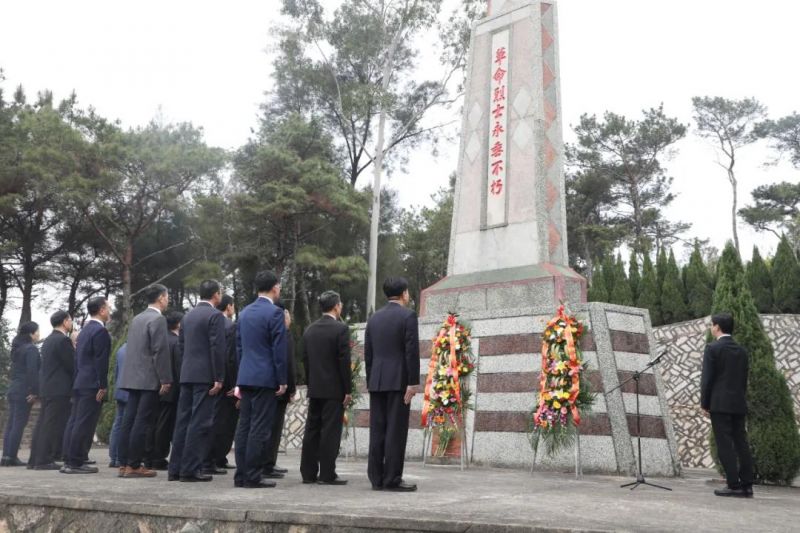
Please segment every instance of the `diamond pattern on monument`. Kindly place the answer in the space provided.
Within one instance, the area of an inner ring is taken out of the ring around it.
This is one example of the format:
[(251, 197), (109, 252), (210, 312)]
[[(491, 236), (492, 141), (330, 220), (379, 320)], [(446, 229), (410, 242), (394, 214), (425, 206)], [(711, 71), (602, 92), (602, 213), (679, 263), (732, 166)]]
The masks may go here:
[[(672, 418), (676, 436), (680, 461), (684, 466), (711, 468), (713, 464), (708, 447), (709, 423), (699, 410), (700, 391), (699, 387), (708, 321), (706, 318), (687, 322), (654, 328), (654, 335), (657, 341), (669, 347), (669, 351), (660, 368), (666, 390), (666, 396)], [(795, 410), (800, 424), (800, 315), (762, 315), (762, 321), (775, 349), (776, 366), (785, 374), (795, 405)]]
[(521, 116), (525, 116), (533, 100), (529, 90), (525, 87), (521, 87), (517, 92), (517, 94), (514, 98), (512, 105), (515, 111)]
[(471, 163), (473, 163), (478, 155), (480, 154), (481, 146), (480, 142), (478, 140), (478, 136), (476, 133), (472, 133), (468, 142), (465, 148), (465, 154)]
[(523, 149), (527, 148), (533, 136), (533, 131), (525, 120), (518, 121), (514, 132), (512, 135), (512, 139), (517, 146)]
[(482, 110), (481, 106), (478, 102), (474, 102), (470, 110), (467, 118), (470, 126), (473, 129), (479, 126), (479, 122), (482, 117)]

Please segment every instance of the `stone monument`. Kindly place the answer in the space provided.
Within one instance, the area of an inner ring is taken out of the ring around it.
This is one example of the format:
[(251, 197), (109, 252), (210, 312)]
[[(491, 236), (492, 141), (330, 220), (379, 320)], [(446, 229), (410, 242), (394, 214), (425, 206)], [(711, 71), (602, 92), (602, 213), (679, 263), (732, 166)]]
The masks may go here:
[[(586, 304), (586, 281), (568, 266), (558, 42), (557, 7), (555, 0), (492, 0), (488, 15), (473, 25), (447, 276), (423, 292), (420, 304), (421, 371), (426, 372), (432, 339), (447, 312), (455, 311), (471, 323), (478, 370), (469, 377), (474, 406), (467, 413), (468, 454), (473, 462), (503, 466), (530, 466), (533, 456), (528, 439), (531, 411), (537, 400), (542, 330), (562, 302), (590, 328), (581, 345), (597, 401), (580, 426), (583, 470), (633, 474), (636, 458), (633, 382), (610, 392), (653, 358), (656, 349), (647, 310), (597, 303)], [(640, 381), (644, 471), (651, 475), (678, 475), (677, 445), (665, 399), (663, 383), (657, 369), (649, 371)], [(412, 403), (408, 449), (410, 456), (422, 456), (421, 394)], [(365, 397), (356, 414), (358, 452), (365, 453), (368, 440), (368, 402)], [(575, 463), (570, 449), (560, 455), (536, 462), (550, 468), (569, 468)]]

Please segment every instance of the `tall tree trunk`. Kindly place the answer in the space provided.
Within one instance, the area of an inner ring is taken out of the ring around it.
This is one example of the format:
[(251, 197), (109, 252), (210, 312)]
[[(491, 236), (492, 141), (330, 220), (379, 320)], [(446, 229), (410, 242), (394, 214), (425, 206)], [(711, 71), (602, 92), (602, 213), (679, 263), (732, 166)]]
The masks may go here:
[(9, 284), (8, 280), (4, 266), (0, 262), (0, 320), (2, 320), (7, 301)]
[(133, 245), (129, 242), (126, 246), (126, 248), (122, 264), (122, 271), (123, 299), (121, 313), (121, 322), (124, 328), (127, 324), (132, 309), (131, 296), (132, 292), (131, 269), (133, 258)]
[(24, 265), (23, 280), (23, 286), (21, 287), (22, 297), (22, 304), (19, 325), (31, 321), (32, 315), (32, 296), (34, 280), (34, 268), (31, 261), (26, 260)]
[(738, 192), (738, 184), (733, 169), (733, 160), (728, 170), (729, 178), (732, 188), (733, 197), (732, 206), (732, 231), (734, 243), (737, 252), (740, 252), (737, 223)]
[(403, 28), (399, 28), (393, 39), (389, 49), (386, 61), (383, 66), (380, 110), (373, 173), (373, 193), (369, 250), (369, 272), (366, 317), (367, 319), (374, 313), (376, 304), (378, 243), (379, 225), (381, 210), (381, 201), (380, 203), (382, 168), (384, 153), (386, 116), (388, 111), (383, 100), (388, 90), (394, 65), (394, 57), (403, 32)]

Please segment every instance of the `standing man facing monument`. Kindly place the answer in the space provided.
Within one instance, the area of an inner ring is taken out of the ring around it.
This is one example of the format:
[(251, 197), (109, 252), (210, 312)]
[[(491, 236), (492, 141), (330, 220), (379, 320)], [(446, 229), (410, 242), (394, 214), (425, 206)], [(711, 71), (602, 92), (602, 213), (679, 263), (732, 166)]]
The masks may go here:
[(307, 328), (303, 336), (303, 360), (308, 388), (309, 405), (303, 441), (300, 470), (304, 483), (317, 483), (332, 485), (343, 485), (347, 482), (336, 475), (336, 459), (339, 453), (343, 424), (344, 410), (351, 401), (351, 364), (349, 327), (340, 320), (342, 304), (339, 294), (333, 291), (326, 291), (318, 299), (323, 316)]
[(263, 467), (267, 459), (267, 450), (276, 409), (277, 397), (286, 394), (288, 382), (287, 371), (286, 328), (283, 310), (274, 304), (280, 298), (281, 286), (276, 274), (263, 270), (256, 275), (255, 282), (258, 298), (243, 310), (237, 323), (237, 347), (239, 358), (239, 370), (237, 382), (241, 395), (239, 423), (235, 437), (236, 468), (234, 486), (238, 488), (260, 488), (275, 487), (275, 482), (262, 480)]
[(216, 308), (221, 299), (221, 286), (216, 280), (206, 280), (201, 283), (199, 293), (201, 300), (196, 307), (187, 313), (183, 319), (179, 336), (179, 348), (183, 356), (180, 374), (181, 388), (178, 401), (178, 411), (168, 469), (170, 481), (203, 482), (212, 480), (212, 476), (202, 473), (202, 464), (211, 446), (214, 399), (221, 391), (224, 377), (224, 362), (226, 346), (223, 315)]
[(712, 316), (711, 334), (716, 340), (706, 347), (703, 360), (701, 384), (701, 407), (711, 418), (719, 459), (726, 473), (727, 488), (713, 491), (718, 496), (752, 497), (753, 471), (753, 463), (746, 432), (747, 402), (746, 398), (749, 363), (748, 352), (733, 339), (734, 321), (730, 314), (722, 313)]
[(399, 278), (389, 278), (384, 282), (383, 291), (390, 302), (369, 319), (365, 333), (364, 357), (368, 390), (370, 395), (370, 436), (368, 466), (368, 474), (373, 490), (408, 492), (417, 490), (416, 485), (407, 483), (402, 480), (409, 421), (411, 400), (418, 391), (420, 370), (418, 320), (416, 313), (407, 308), (410, 301), (407, 279)]
[(111, 337), (105, 326), (110, 316), (110, 308), (105, 298), (96, 296), (88, 301), (87, 308), (90, 318), (78, 336), (76, 352), (76, 373), (73, 385), (73, 397), (72, 410), (65, 434), (64, 447), (65, 463), (60, 472), (67, 474), (81, 474), (98, 473), (98, 468), (85, 464), (108, 388), (108, 374), (111, 349)]
[(157, 474), (155, 470), (148, 469), (142, 465), (145, 453), (147, 430), (156, 419), (159, 402), (159, 397), (169, 392), (173, 381), (167, 323), (163, 313), (169, 305), (168, 289), (163, 285), (155, 284), (144, 290), (149, 307), (133, 318), (128, 332), (126, 356), (118, 387), (128, 391), (128, 400), (120, 430), (118, 448), (118, 458), (121, 462), (119, 476), (125, 478), (153, 477)]

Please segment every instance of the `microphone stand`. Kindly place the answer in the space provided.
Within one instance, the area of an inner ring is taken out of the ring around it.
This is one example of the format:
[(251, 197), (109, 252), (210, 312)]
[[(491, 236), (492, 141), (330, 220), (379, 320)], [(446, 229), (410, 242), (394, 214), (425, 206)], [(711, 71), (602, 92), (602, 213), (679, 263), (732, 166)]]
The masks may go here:
[(668, 350), (665, 347), (656, 358), (648, 362), (642, 370), (634, 372), (632, 376), (605, 394), (607, 396), (618, 390), (631, 381), (635, 383), (636, 408), (637, 428), (638, 464), (638, 470), (635, 481), (621, 485), (621, 488), (631, 487), (630, 490), (634, 490), (641, 485), (645, 485), (664, 490), (671, 491), (673, 489), (647, 482), (643, 474), (642, 463), (641, 423), (641, 418), (639, 397), (640, 393), (639, 385), (640, 379), (644, 373), (659, 363)]

